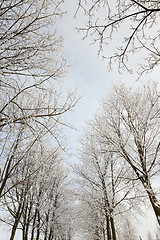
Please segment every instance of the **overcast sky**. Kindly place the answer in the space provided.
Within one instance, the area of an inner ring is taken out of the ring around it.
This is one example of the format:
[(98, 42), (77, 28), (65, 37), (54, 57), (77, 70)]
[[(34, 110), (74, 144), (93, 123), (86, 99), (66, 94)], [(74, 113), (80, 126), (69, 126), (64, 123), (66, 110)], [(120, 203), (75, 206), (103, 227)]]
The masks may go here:
[(64, 82), (63, 84), (64, 88), (74, 90), (76, 87), (79, 94), (84, 96), (82, 98), (75, 108), (74, 112), (73, 112), (68, 116), (68, 120), (77, 130), (76, 132), (69, 130), (67, 132), (70, 142), (72, 142), (70, 145), (70, 152), (75, 152), (75, 149), (71, 150), (77, 145), (77, 140), (81, 134), (86, 121), (92, 119), (94, 114), (98, 108), (100, 102), (105, 95), (112, 83), (117, 80), (118, 72), (108, 72), (105, 61), (102, 61), (102, 59), (97, 57), (97, 50), (96, 46), (90, 46), (90, 39), (82, 40), (83, 35), (78, 33), (79, 32), (75, 29), (82, 24), (83, 20), (80, 15), (78, 18), (74, 19), (73, 16), (76, 10), (76, 1), (71, 0), (67, 0), (64, 5), (64, 9), (67, 9), (68, 13), (59, 21), (58, 28), (58, 32), (65, 38), (64, 45), (64, 55), (67, 60), (68, 65), (70, 65), (68, 75), (64, 78)]

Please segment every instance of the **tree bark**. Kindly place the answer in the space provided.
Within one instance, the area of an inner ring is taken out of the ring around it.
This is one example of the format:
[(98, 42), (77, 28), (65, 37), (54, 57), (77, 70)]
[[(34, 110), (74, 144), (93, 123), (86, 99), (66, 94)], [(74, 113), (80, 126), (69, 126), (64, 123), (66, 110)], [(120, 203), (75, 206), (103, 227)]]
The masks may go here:
[(116, 237), (116, 233), (114, 221), (113, 217), (110, 217), (111, 226), (112, 234), (112, 239), (114, 240), (118, 239)]
[(147, 184), (147, 186), (146, 190), (150, 201), (155, 214), (159, 225), (160, 225), (160, 206), (153, 190), (149, 181)]
[(39, 240), (40, 232), (40, 213), (38, 209), (37, 211), (37, 219), (38, 217), (37, 222), (37, 233), (36, 240)]
[(31, 238), (30, 240), (33, 240), (34, 238), (35, 226), (37, 214), (37, 208), (35, 211), (32, 227)]
[(107, 240), (111, 240), (111, 232), (110, 225), (109, 216), (106, 216), (107, 226)]
[(22, 204), (19, 205), (18, 210), (16, 214), (14, 225), (13, 225), (11, 234), (10, 239), (10, 240), (14, 240), (15, 234), (20, 220), (24, 207), (24, 202), (22, 206)]

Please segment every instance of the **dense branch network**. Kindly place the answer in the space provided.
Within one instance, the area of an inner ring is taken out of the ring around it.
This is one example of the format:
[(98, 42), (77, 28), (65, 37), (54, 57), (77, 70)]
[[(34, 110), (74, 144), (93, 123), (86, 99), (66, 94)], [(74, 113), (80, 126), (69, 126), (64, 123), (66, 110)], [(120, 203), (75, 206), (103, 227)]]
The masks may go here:
[(42, 239), (46, 240), (67, 239), (69, 240), (73, 234), (73, 229), (69, 221), (71, 217), (68, 203), (70, 199), (70, 193), (67, 185), (66, 174), (64, 164), (64, 152), (66, 152), (66, 140), (64, 131), (64, 127), (70, 127), (70, 124), (66, 123), (63, 116), (74, 107), (78, 100), (76, 96), (76, 92), (62, 91), (62, 84), (61, 80), (66, 72), (66, 62), (62, 55), (62, 37), (58, 36), (56, 29), (56, 23), (57, 17), (61, 17), (64, 13), (61, 9), (62, 0), (2, 0), (0, 3), (0, 210), (1, 214), (0, 218), (0, 222), (10, 227), (10, 240), (15, 239), (18, 228), (22, 233), (22, 240)]
[[(80, 27), (79, 30), (85, 33), (85, 37), (89, 37), (89, 36), (93, 39), (93, 43), (99, 43), (99, 49), (98, 53), (103, 55), (103, 57), (108, 59), (109, 63), (108, 65), (111, 70), (113, 62), (118, 62), (119, 69), (126, 69), (131, 72), (132, 70), (130, 59), (134, 53), (137, 56), (136, 61), (139, 65), (139, 74), (141, 75), (145, 72), (150, 72), (158, 64), (160, 60), (159, 37), (159, 32), (158, 25), (159, 19), (160, 5), (159, 1), (143, 1), (127, 0), (112, 2), (103, 0), (91, 1), (85, 1), (79, 0), (76, 15), (82, 10), (88, 18), (86, 27)], [(105, 46), (109, 44), (109, 48)], [(108, 51), (108, 54), (104, 53)], [(141, 54), (140, 56), (139, 51)]]

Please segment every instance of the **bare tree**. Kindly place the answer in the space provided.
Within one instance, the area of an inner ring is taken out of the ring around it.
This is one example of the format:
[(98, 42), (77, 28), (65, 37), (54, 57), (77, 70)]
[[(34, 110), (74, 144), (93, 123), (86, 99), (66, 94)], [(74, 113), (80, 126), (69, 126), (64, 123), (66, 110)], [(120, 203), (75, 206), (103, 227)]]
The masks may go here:
[[(41, 141), (45, 138), (51, 136), (53, 141), (60, 147), (64, 149), (65, 147), (62, 142), (64, 135), (60, 133), (62, 126), (67, 124), (62, 120), (61, 116), (75, 105), (76, 100), (74, 99), (74, 95), (69, 94), (65, 102), (58, 103), (59, 96), (53, 93), (52, 89), (48, 89), (39, 84), (40, 90), (33, 87), (33, 90), (26, 91), (22, 91), (15, 97), (14, 95), (14, 101), (8, 99), (8, 103), (5, 103), (5, 99), (3, 100), (4, 104), (2, 107), (1, 130), (1, 154), (0, 152), (1, 160), (0, 187), (0, 196), (3, 196), (5, 193), (4, 189), (7, 181), (11, 178), (17, 165), (21, 163), (30, 150), (36, 143), (36, 141)], [(7, 95), (7, 91), (5, 95), (3, 96)], [(11, 95), (9, 96), (13, 99)]]
[(39, 1), (27, 0), (23, 1), (19, 0), (7, 0), (0, 3), (0, 17), (1, 21), (0, 26), (1, 31), (0, 56), (1, 67), (0, 72), (0, 131), (1, 139), (0, 144), (1, 148), (0, 155), (1, 168), (0, 177), (0, 198), (7, 192), (4, 189), (8, 180), (11, 179), (18, 164), (22, 163), (25, 156), (37, 141), (52, 136), (52, 140), (64, 149), (63, 141), (62, 126), (68, 126), (62, 116), (71, 109), (73, 108), (77, 101), (75, 93), (68, 93), (64, 96), (60, 90), (60, 82), (65, 70), (65, 62), (62, 55), (62, 39), (57, 36), (55, 24), (57, 16), (63, 15), (60, 9), (61, 1), (56, 1), (45, 0)]
[[(139, 73), (142, 74), (145, 72), (149, 72), (155, 68), (159, 64), (160, 60), (159, 37), (159, 33), (158, 24), (159, 20), (160, 4), (158, 0), (151, 1), (133, 0), (114, 1), (98, 0), (93, 1), (89, 0), (84, 1), (82, 0), (78, 0), (78, 8), (76, 14), (76, 16), (78, 11), (81, 15), (82, 10), (87, 18), (87, 23), (85, 27), (80, 27), (79, 30), (85, 32), (85, 37), (91, 36), (93, 39), (93, 43), (99, 43), (99, 53), (105, 50), (104, 57), (109, 59), (109, 66), (111, 69), (113, 61), (118, 62), (119, 69), (126, 69), (131, 72), (133, 63), (134, 62), (130, 62), (130, 59), (134, 53), (136, 55), (136, 59), (140, 65)], [(106, 56), (105, 52), (109, 52), (110, 56)], [(105, 48), (107, 44), (110, 48)], [(111, 54), (110, 49), (114, 49)], [(141, 54), (140, 56), (139, 51)]]
[[(138, 196), (136, 196), (134, 190), (137, 187), (130, 181), (131, 175), (134, 179), (134, 174), (130, 171), (127, 164), (115, 153), (113, 153), (113, 150), (103, 145), (99, 137), (93, 129), (88, 127), (88, 130), (86, 131), (82, 141), (82, 153), (80, 158), (81, 162), (77, 164), (77, 166), (75, 169), (78, 174), (80, 178), (79, 183), (81, 187), (81, 191), (79, 191), (79, 199), (83, 202), (82, 205), (86, 206), (83, 211), (88, 216), (82, 217), (84, 224), (89, 228), (89, 234), (92, 234), (91, 238), (98, 239), (117, 240), (117, 232), (116, 225), (118, 216), (124, 216), (125, 213), (131, 210), (132, 207), (137, 200)], [(87, 217), (89, 220), (87, 221)]]
[(160, 120), (159, 116), (160, 102), (160, 96), (157, 84), (155, 83), (151, 83), (140, 89), (128, 88), (122, 85), (115, 87), (109, 96), (103, 101), (102, 108), (102, 112), (97, 115), (91, 124), (95, 133), (103, 145), (111, 145), (114, 153), (115, 152), (126, 161), (134, 172), (137, 180), (141, 182), (147, 194), (159, 224), (160, 224), (160, 206), (153, 187), (152, 179), (159, 175), (159, 164), (160, 144), (159, 140), (160, 130)]
[[(17, 229), (22, 230), (22, 240), (45, 239), (43, 240), (61, 239), (65, 235), (66, 240), (67, 234), (71, 233), (71, 227), (68, 222), (70, 218), (70, 201), (69, 190), (67, 186), (66, 175), (62, 162), (63, 160), (60, 153), (56, 148), (53, 152), (46, 147), (40, 150), (37, 143), (36, 145), (25, 158), (17, 167), (17, 170), (11, 180), (15, 187), (10, 189), (4, 196), (2, 199), (3, 205), (2, 211), (6, 210), (6, 216), (0, 220), (11, 226), (11, 233), (10, 240), (14, 239)], [(16, 184), (18, 180), (19, 184)]]
[[(62, 37), (57, 35), (56, 28), (56, 22), (57, 18), (62, 16), (61, 6), (62, 0), (8, 0), (0, 2), (0, 30), (1, 34), (0, 39), (0, 108), (0, 163), (1, 167), (0, 176), (0, 199), (2, 206), (2, 211), (6, 211), (9, 215), (9, 219), (1, 218), (2, 221), (11, 226), (12, 230), (10, 239), (14, 239), (16, 231), (20, 227), (23, 233), (23, 239), (26, 240), (40, 239), (41, 235), (49, 240), (53, 240), (53, 233), (50, 218), (48, 225), (44, 224), (48, 213), (42, 212), (42, 207), (46, 199), (47, 195), (52, 195), (51, 192), (47, 192), (47, 184), (51, 185), (50, 191), (55, 189), (53, 185), (54, 181), (54, 176), (51, 181), (51, 173), (46, 165), (56, 152), (60, 149), (64, 151), (66, 146), (65, 142), (63, 127), (70, 126), (64, 119), (64, 115), (75, 106), (77, 99), (75, 92), (61, 92), (61, 81), (66, 71), (66, 63), (62, 53)], [(51, 206), (47, 210), (51, 216), (54, 212)], [(60, 202), (64, 202), (64, 197), (57, 195)], [(47, 149), (47, 145), (54, 149), (50, 150), (51, 156)], [(50, 205), (54, 202), (54, 197), (49, 199)], [(55, 165), (50, 164), (50, 170)], [(43, 182), (38, 181), (41, 176)]]

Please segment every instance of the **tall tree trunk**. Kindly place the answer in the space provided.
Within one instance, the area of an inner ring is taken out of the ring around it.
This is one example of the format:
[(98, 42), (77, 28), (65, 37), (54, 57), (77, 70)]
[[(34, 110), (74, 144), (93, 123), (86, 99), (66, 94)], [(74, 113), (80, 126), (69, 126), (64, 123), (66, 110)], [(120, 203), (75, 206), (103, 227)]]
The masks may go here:
[(160, 225), (160, 204), (159, 204), (154, 192), (151, 185), (149, 177), (147, 171), (145, 171), (146, 168), (143, 169), (143, 170), (145, 174), (142, 177), (140, 173), (140, 172), (137, 167), (133, 164), (125, 150), (124, 147), (121, 147), (122, 150), (125, 158), (129, 164), (130, 164), (136, 175), (141, 182), (148, 195), (150, 202), (154, 211), (155, 215), (157, 219), (158, 224)]
[(34, 235), (36, 222), (37, 213), (37, 209), (36, 208), (33, 221), (32, 228), (31, 236), (30, 240), (33, 240), (34, 239)]
[(109, 216), (106, 216), (107, 230), (107, 240), (111, 240), (111, 234), (110, 223)]
[(40, 213), (38, 209), (37, 212), (37, 233), (36, 240), (39, 240), (40, 234)]
[(105, 214), (107, 229), (107, 237), (108, 239), (106, 240), (111, 240), (111, 236), (110, 221), (109, 214), (110, 210), (110, 206), (108, 198), (108, 194), (106, 188), (105, 180), (103, 175), (101, 175), (101, 180), (103, 189), (104, 197), (104, 203), (105, 207), (104, 211), (105, 209)]
[(25, 240), (26, 230), (26, 225), (27, 211), (27, 207), (28, 203), (26, 203), (26, 206), (24, 211), (23, 220), (23, 224), (22, 235), (22, 239)]
[(30, 202), (30, 204), (27, 202), (25, 210), (24, 218), (24, 222), (23, 225), (24, 223), (23, 230), (23, 240), (27, 240), (28, 238), (28, 234), (30, 223), (30, 217), (32, 209), (33, 203), (34, 202)]
[(49, 235), (48, 240), (52, 240), (53, 232), (53, 231), (52, 227), (51, 227)]
[(106, 236), (104, 226), (102, 230), (103, 234), (103, 240), (106, 240)]
[(113, 217), (111, 215), (110, 219), (111, 225), (112, 235), (112, 239), (114, 240), (118, 239), (116, 237), (116, 233), (114, 221)]
[(146, 189), (147, 193), (153, 209), (157, 219), (159, 226), (160, 224), (160, 206), (153, 190), (151, 185), (149, 181), (148, 181)]
[(48, 227), (49, 217), (49, 210), (47, 214), (46, 212), (46, 225), (44, 237), (44, 240), (47, 240), (48, 231)]
[(20, 203), (17, 211), (14, 224), (12, 228), (11, 237), (10, 235), (10, 240), (13, 240), (14, 239), (17, 228), (22, 214), (24, 207), (24, 202), (23, 204), (21, 203)]

